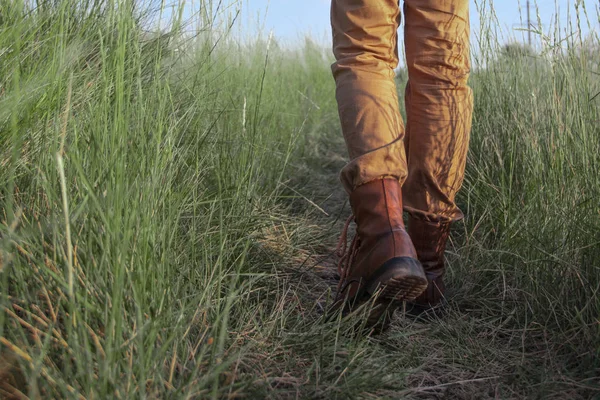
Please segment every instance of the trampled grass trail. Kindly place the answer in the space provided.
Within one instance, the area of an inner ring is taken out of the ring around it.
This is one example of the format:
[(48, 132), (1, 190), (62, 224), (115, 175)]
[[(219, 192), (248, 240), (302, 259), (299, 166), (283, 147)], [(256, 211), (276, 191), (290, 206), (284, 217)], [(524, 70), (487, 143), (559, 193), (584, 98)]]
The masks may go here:
[[(245, 41), (228, 35), (239, 5), (200, 1), (199, 13), (185, 20), (182, 13), (131, 1), (62, 2), (0, 2), (0, 398), (151, 398), (415, 398), (586, 399), (600, 396), (600, 174), (600, 67), (597, 28), (587, 37), (578, 36), (579, 23), (597, 27), (598, 10), (574, 9), (570, 35), (559, 29), (545, 35), (542, 49), (504, 44), (498, 36), (490, 1), (476, 3), (484, 19), (470, 83), (475, 93), (475, 116), (465, 183), (458, 201), (467, 218), (454, 226), (447, 254), (450, 293), (447, 314), (431, 321), (416, 321), (397, 312), (390, 330), (380, 335), (354, 335), (354, 319), (326, 319), (323, 312), (336, 284), (334, 247), (349, 209), (337, 176), (346, 159), (335, 104), (330, 52), (307, 39), (303, 48), (287, 49), (274, 38), (258, 35)], [(403, 92), (405, 73), (398, 71), (399, 94)]]

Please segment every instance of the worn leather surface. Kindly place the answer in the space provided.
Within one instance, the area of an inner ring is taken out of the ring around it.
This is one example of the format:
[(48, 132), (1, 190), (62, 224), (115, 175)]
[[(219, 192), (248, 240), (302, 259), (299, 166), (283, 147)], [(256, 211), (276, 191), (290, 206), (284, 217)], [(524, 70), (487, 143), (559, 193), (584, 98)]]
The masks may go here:
[(439, 304), (444, 297), (445, 291), (445, 287), (443, 277), (445, 273), (445, 265), (444, 254), (450, 230), (450, 223), (432, 222), (416, 218), (410, 218), (408, 222), (408, 232), (417, 253), (418, 258), (425, 271), (429, 284), (427, 289), (415, 301), (415, 303), (424, 306), (434, 306)]
[(360, 239), (360, 246), (346, 280), (350, 285), (348, 296), (353, 297), (360, 285), (351, 283), (364, 283), (369, 281), (375, 271), (387, 261), (396, 257), (408, 257), (416, 259), (417, 254), (404, 225), (402, 214), (402, 200), (399, 183), (396, 179), (387, 178), (373, 181), (356, 188), (350, 196), (350, 202), (357, 226), (357, 233)]
[(404, 207), (410, 214), (433, 220), (459, 220), (463, 215), (453, 200), (463, 181), (473, 105), (471, 89), (466, 85), (470, 70), (469, 51), (469, 0), (405, 0), (404, 5), (406, 62), (409, 78), (406, 93), (407, 122), (405, 127), (400, 114), (394, 70), (398, 64), (398, 31), (401, 15), (398, 0), (332, 0), (331, 17), (333, 36), (333, 50), (337, 61), (332, 65), (340, 120), (350, 160), (341, 172), (341, 180), (348, 193), (365, 183), (385, 177), (393, 177), (403, 184)]

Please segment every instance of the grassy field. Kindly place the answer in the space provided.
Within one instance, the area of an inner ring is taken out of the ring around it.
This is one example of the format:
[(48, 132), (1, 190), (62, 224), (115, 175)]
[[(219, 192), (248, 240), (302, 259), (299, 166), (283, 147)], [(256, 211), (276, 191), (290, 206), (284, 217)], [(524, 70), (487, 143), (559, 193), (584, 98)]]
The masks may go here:
[[(228, 20), (218, 6), (202, 1), (201, 13), (186, 20), (175, 12), (168, 30), (153, 33), (148, 27), (163, 11), (137, 8), (132, 1), (38, 1), (36, 9), (16, 1), (0, 1), (0, 398), (419, 398), (584, 399), (600, 397), (600, 42), (596, 33), (580, 38), (577, 23), (598, 26), (599, 10), (573, 9), (572, 36), (557, 29), (537, 52), (518, 46), (501, 47), (489, 2), (477, 4), (489, 25), (482, 26), (471, 82), (475, 95), (475, 117), (465, 183), (459, 202), (467, 217), (455, 226), (447, 254), (451, 292), (447, 315), (429, 322), (411, 320), (398, 312), (390, 330), (382, 335), (352, 335), (352, 320), (324, 320), (323, 313), (335, 285), (333, 250), (349, 207), (336, 175), (347, 157), (339, 129), (329, 65), (332, 56), (308, 39), (302, 49), (283, 48), (276, 39), (261, 36), (243, 43), (228, 36)], [(406, 77), (398, 75), (400, 94)]]

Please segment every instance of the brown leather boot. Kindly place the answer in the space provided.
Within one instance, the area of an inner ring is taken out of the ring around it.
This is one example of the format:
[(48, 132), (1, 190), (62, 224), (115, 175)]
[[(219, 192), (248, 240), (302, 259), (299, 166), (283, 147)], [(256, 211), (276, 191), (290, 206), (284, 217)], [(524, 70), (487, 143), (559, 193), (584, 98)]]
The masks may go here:
[(417, 258), (417, 254), (404, 225), (403, 216), (402, 199), (399, 181), (387, 178), (370, 182), (358, 187), (350, 194), (350, 202), (357, 227), (357, 233), (348, 252), (347, 252), (345, 234), (351, 219), (348, 220), (338, 247), (340, 257), (342, 257), (338, 266), (341, 278), (338, 288), (337, 303), (343, 302), (350, 307), (372, 296), (379, 290), (378, 300), (389, 303), (396, 301), (413, 300), (427, 288), (427, 280), (423, 269)]
[(412, 303), (417, 307), (414, 311), (418, 313), (435, 307), (441, 304), (445, 297), (445, 288), (443, 277), (445, 270), (444, 253), (450, 230), (450, 222), (431, 222), (411, 217), (410, 216), (408, 226), (408, 232), (417, 252), (418, 258), (424, 268), (428, 282), (428, 288)]

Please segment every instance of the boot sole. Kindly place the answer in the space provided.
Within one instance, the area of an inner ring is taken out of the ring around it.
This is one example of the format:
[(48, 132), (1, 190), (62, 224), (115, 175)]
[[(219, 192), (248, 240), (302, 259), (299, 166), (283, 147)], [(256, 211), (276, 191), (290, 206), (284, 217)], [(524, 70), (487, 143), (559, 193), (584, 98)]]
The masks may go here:
[[(376, 299), (372, 309), (368, 315), (365, 328), (368, 330), (374, 329), (376, 332), (380, 333), (387, 329), (390, 323), (394, 312), (397, 307), (399, 302), (410, 301), (414, 300), (426, 290), (428, 283), (425, 273), (419, 261), (413, 258), (407, 257), (397, 257), (389, 260), (383, 264), (359, 292), (367, 293), (369, 297), (376, 295)], [(348, 311), (357, 306), (361, 303), (349, 307)], [(362, 294), (356, 295), (360, 298)]]
[(411, 301), (415, 299), (424, 292), (428, 285), (425, 273), (419, 261), (413, 258), (407, 257), (397, 257), (387, 261), (385, 264), (380, 267), (373, 277), (368, 282), (365, 289), (371, 296), (379, 291), (379, 298), (391, 302)]
[(395, 310), (400, 302), (411, 301), (415, 299), (425, 291), (428, 285), (425, 273), (419, 261), (409, 257), (399, 257), (389, 260), (380, 267), (376, 273), (367, 284), (365, 290), (372, 296), (378, 294), (377, 304), (368, 317), (367, 326), (373, 327), (377, 332), (381, 333), (387, 329), (392, 319)]
[[(385, 284), (380, 283), (371, 285), (374, 289), (373, 293), (378, 295), (376, 303), (367, 318), (366, 327), (380, 333), (386, 330), (389, 326), (393, 317), (394, 312), (402, 302), (414, 300), (426, 290), (428, 284), (427, 280), (415, 275), (408, 275), (406, 276), (397, 276), (388, 280)], [(378, 294), (377, 292), (378, 288), (382, 288)]]

